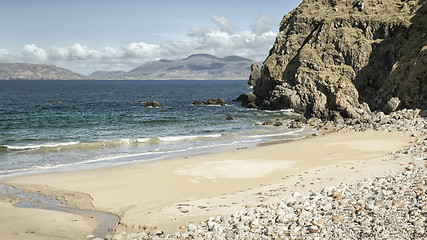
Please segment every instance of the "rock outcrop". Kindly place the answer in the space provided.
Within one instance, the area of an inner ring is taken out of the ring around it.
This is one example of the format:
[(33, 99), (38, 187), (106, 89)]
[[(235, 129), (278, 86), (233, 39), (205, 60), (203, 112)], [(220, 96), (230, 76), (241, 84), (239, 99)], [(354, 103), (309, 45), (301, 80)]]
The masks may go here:
[(84, 75), (78, 74), (69, 70), (52, 65), (39, 64), (19, 63), (0, 63), (0, 80), (83, 80), (88, 78)]
[(261, 76), (256, 82), (254, 89), (257, 106), (262, 109), (272, 109), (291, 108), (307, 117), (315, 117), (325, 119), (345, 118), (362, 119), (373, 110), (391, 109), (396, 110), (396, 103), (401, 108), (427, 108), (427, 5), (425, 0), (359, 0), (340, 1), (334, 0), (304, 0), (301, 5), (284, 17), (275, 43), (261, 69)]
[(249, 77), (248, 84), (248, 85), (253, 86), (255, 86), (257, 81), (261, 78), (261, 68), (258, 63), (254, 62), (251, 66), (251, 73)]

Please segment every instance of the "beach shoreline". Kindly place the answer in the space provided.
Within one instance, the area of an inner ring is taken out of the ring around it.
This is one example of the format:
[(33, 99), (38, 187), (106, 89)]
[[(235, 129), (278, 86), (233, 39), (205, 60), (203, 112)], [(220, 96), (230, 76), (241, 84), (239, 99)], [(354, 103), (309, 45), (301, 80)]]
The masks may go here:
[[(410, 144), (411, 140), (409, 133), (397, 132), (382, 132), (369, 131), (365, 132), (333, 133), (289, 142), (261, 146), (254, 148), (234, 150), (229, 152), (192, 156), (155, 162), (73, 172), (39, 174), (2, 179), (2, 183), (8, 184), (24, 191), (35, 192), (50, 196), (56, 196), (60, 201), (77, 208), (110, 212), (118, 215), (122, 219), (115, 233), (128, 232), (154, 232), (160, 230), (164, 233), (173, 233), (189, 224), (197, 224), (213, 215), (226, 216), (245, 208), (279, 201), (290, 196), (295, 192), (308, 193), (309, 190), (386, 174), (397, 170), (400, 165), (394, 161), (384, 159), (393, 159), (391, 152), (396, 151)], [(22, 239), (23, 234), (29, 231), (25, 227), (8, 232), (7, 227), (1, 232), (12, 239)], [(7, 204), (2, 204), (3, 212), (15, 212), (17, 209)], [(78, 221), (82, 227), (88, 225), (88, 218)], [(36, 239), (42, 236), (41, 232), (35, 231), (32, 236)], [(81, 237), (90, 235), (91, 231), (82, 231)], [(77, 237), (64, 233), (63, 239)], [(57, 224), (61, 225), (66, 220), (59, 220)], [(9, 221), (5, 226), (17, 224)], [(55, 227), (50, 224), (47, 229)]]

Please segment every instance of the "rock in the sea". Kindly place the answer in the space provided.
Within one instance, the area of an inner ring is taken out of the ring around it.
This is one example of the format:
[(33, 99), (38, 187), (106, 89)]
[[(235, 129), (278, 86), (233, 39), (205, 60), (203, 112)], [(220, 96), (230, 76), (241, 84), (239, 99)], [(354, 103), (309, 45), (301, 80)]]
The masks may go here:
[(207, 99), (209, 100), (202, 100), (204, 101), (196, 100), (193, 102), (193, 105), (217, 105), (224, 106), (226, 105), (226, 101), (224, 99), (220, 98), (215, 99), (211, 98)]
[(268, 125), (273, 125), (273, 122), (269, 120), (264, 122), (260, 125), (265, 125), (263, 126)]
[(247, 108), (257, 108), (256, 103), (256, 96), (252, 93), (247, 94), (249, 95), (243, 94), (242, 94), (237, 98), (234, 100), (232, 101), (238, 101), (242, 102), (242, 106), (246, 107)]
[(165, 104), (161, 104), (156, 101), (148, 101), (146, 102), (145, 102), (144, 106), (146, 107), (150, 107), (154, 108), (163, 107), (164, 105)]
[(302, 122), (296, 121), (292, 121), (289, 127), (292, 128), (302, 128), (303, 126)]
[(199, 100), (195, 100), (193, 103), (193, 105), (200, 105), (203, 103)]
[(283, 123), (279, 121), (275, 121), (277, 122), (274, 122), (273, 126), (277, 127), (282, 126), (283, 126)]
[(240, 96), (233, 100), (233, 101), (240, 102), (247, 101), (248, 95), (244, 94), (241, 94)]

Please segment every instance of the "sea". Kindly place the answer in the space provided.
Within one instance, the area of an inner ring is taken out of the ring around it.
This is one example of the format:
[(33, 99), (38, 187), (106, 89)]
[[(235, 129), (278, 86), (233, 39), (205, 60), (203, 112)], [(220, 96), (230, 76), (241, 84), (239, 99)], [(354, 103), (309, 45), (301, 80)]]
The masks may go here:
[[(261, 143), (302, 138), (307, 135), (309, 130), (262, 125), (264, 121), (296, 117), (292, 110), (267, 111), (242, 108), (241, 102), (232, 102), (241, 94), (246, 94), (251, 91), (246, 81), (203, 81), (191, 80), (143, 81), (57, 80), (10, 80), (0, 82), (0, 178), (23, 174), (96, 168), (141, 162), (159, 161), (173, 158), (256, 146)], [(209, 98), (222, 98), (227, 102), (227, 106), (201, 106), (192, 104), (194, 100), (205, 100)], [(146, 108), (143, 101), (157, 101), (165, 106), (158, 108)], [(229, 115), (234, 120), (226, 120)]]

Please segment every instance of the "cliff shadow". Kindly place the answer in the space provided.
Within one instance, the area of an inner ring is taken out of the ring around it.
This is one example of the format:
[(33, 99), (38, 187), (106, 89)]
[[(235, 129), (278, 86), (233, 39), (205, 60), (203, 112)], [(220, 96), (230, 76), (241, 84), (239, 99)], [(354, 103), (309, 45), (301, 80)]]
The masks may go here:
[(402, 24), (389, 23), (379, 27), (373, 34), (374, 40), (383, 39), (383, 40), (372, 45), (372, 52), (369, 59), (369, 63), (357, 73), (354, 82), (360, 96), (360, 100), (368, 103), (373, 111), (381, 109), (391, 97), (398, 97), (401, 101), (400, 108), (420, 108), (425, 109), (427, 105), (427, 6), (426, 1), (423, 0), (420, 7), (410, 21), (411, 23), (409, 27)]

